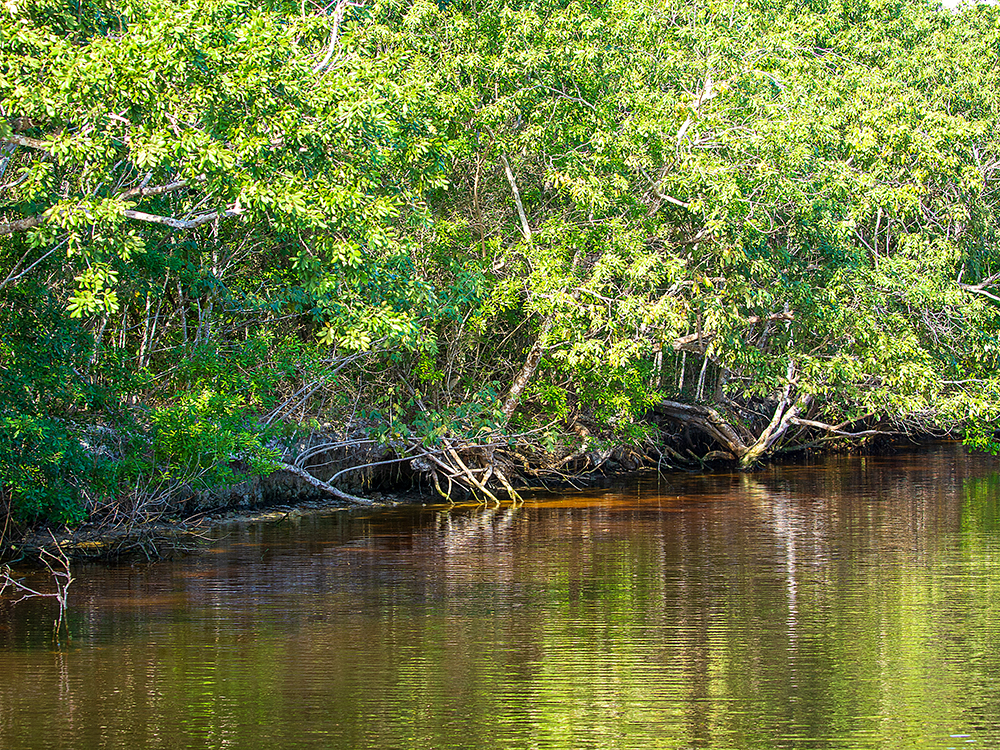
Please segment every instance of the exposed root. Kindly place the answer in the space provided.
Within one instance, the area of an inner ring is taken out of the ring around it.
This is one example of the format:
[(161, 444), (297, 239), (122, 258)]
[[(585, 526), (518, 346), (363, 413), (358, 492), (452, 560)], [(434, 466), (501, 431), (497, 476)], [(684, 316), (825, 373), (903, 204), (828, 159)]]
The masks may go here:
[[(665, 400), (653, 408), (655, 413), (683, 427), (687, 445), (683, 448), (690, 458), (665, 445), (662, 450), (683, 463), (695, 463), (703, 467), (710, 462), (724, 461), (738, 464), (741, 469), (750, 469), (771, 456), (805, 450), (838, 442), (846, 444), (861, 443), (878, 438), (894, 438), (912, 434), (909, 430), (883, 426), (873, 414), (834, 425), (805, 416), (818, 408), (812, 394), (793, 395), (797, 384), (789, 367), (788, 382), (776, 402), (767, 424), (753, 429), (728, 418), (715, 408), (703, 405), (691, 405)], [(708, 438), (709, 450), (702, 442), (700, 455), (692, 449), (691, 431)], [(920, 434), (926, 431), (917, 427), (913, 432)], [(740, 405), (729, 402), (729, 406), (741, 409)]]
[(454, 506), (454, 501), (451, 496), (451, 480), (449, 476), (449, 490), (446, 494), (441, 488), (438, 473), (432, 466), (429, 471), (435, 488), (439, 495), (447, 501), (450, 505)]
[(515, 505), (524, 503), (523, 499), (512, 486), (509, 481), (499, 467), (495, 467), (494, 473), (505, 489)]
[[(454, 460), (458, 467), (459, 467), (470, 484), (480, 491), (484, 497), (494, 502), (499, 506), (500, 502), (497, 498), (486, 486), (483, 482), (477, 479), (473, 471), (468, 468), (454, 448), (450, 448), (448, 452)], [(492, 473), (492, 467), (488, 467), (481, 469), (485, 472), (488, 468), (491, 475)]]

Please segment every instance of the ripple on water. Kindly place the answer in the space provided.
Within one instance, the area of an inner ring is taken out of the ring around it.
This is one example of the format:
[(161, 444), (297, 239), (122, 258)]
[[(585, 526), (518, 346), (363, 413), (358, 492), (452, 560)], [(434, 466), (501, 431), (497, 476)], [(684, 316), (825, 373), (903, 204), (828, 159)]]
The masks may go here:
[(946, 446), (902, 457), (844, 457), (748, 474), (684, 475), (562, 497), (539, 498), (520, 508), (405, 508), (236, 525), (210, 553), (149, 566), (82, 568), (72, 593), (72, 643), (53, 650), (46, 602), (26, 602), (0, 620), (0, 750), (49, 747), (655, 748), (924, 748), (1000, 746), (1000, 511), (1000, 483), (991, 463)]

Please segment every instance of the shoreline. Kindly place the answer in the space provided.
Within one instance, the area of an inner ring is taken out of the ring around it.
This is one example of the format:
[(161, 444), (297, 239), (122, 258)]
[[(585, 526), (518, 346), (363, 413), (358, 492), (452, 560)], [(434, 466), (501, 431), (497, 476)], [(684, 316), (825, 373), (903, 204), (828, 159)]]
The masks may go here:
[[(42, 551), (62, 551), (72, 563), (125, 561), (144, 558), (150, 562), (177, 554), (192, 554), (216, 540), (210, 536), (213, 529), (225, 524), (290, 519), (344, 511), (384, 509), (404, 505), (447, 505), (431, 488), (381, 489), (367, 493), (368, 504), (358, 505), (312, 489), (308, 494), (289, 492), (288, 496), (275, 500), (265, 500), (267, 493), (248, 491), (253, 486), (273, 481), (278, 472), (262, 477), (255, 477), (227, 488), (206, 490), (193, 513), (184, 511), (191, 503), (179, 504), (177, 515), (163, 514), (149, 521), (110, 525), (99, 522), (86, 522), (73, 529), (40, 527), (12, 540), (0, 550), (0, 566), (39, 567)], [(567, 476), (541, 485), (519, 485), (518, 491), (526, 494), (548, 492), (571, 492), (593, 487), (610, 480), (620, 480), (650, 472), (664, 471), (694, 474), (739, 470), (728, 464), (706, 465), (696, 469), (672, 466), (661, 470), (653, 462), (633, 468), (604, 470)], [(853, 445), (835, 449), (829, 447), (812, 453), (777, 456), (763, 466), (790, 464), (847, 453), (878, 453), (891, 455), (938, 443), (961, 443), (957, 440), (931, 437), (877, 446)], [(453, 504), (460, 505), (474, 502), (469, 493), (466, 498), (458, 498)], [(517, 502), (509, 496), (503, 496), (502, 503)]]

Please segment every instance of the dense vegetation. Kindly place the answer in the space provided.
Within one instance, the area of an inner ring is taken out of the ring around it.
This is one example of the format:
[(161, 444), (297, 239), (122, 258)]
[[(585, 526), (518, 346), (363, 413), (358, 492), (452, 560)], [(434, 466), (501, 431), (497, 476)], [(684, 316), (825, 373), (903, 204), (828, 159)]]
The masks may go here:
[(337, 0), (332, 3), (226, 0), (4, 0), (0, 12), (0, 479), (6, 523), (151, 516), (191, 492), (283, 466), (309, 479), (304, 467), (335, 447), (376, 446), (376, 460), (401, 458), (445, 493), (454, 481), (487, 495), (525, 472), (580, 472), (608, 460), (733, 461), (748, 467), (776, 452), (885, 434), (959, 430), (977, 446), (990, 447), (1000, 407), (998, 377), (1000, 14), (991, 5), (950, 12), (922, 0), (658, 0), (651, 2), (540, 0)]

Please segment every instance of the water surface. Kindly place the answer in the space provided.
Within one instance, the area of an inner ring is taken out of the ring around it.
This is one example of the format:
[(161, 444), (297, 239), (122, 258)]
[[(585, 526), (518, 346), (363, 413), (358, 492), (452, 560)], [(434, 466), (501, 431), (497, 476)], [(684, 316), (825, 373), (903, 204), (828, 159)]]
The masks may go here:
[(521, 508), (409, 507), (230, 525), (224, 539), (193, 556), (153, 564), (77, 567), (70, 603), (71, 642), (53, 647), (51, 602), (0, 603), (0, 748), (625, 748), (1000, 748), (1000, 483), (995, 460), (945, 445), (889, 457), (834, 457), (818, 464), (775, 467), (758, 474), (654, 475), (613, 488), (532, 499)]

